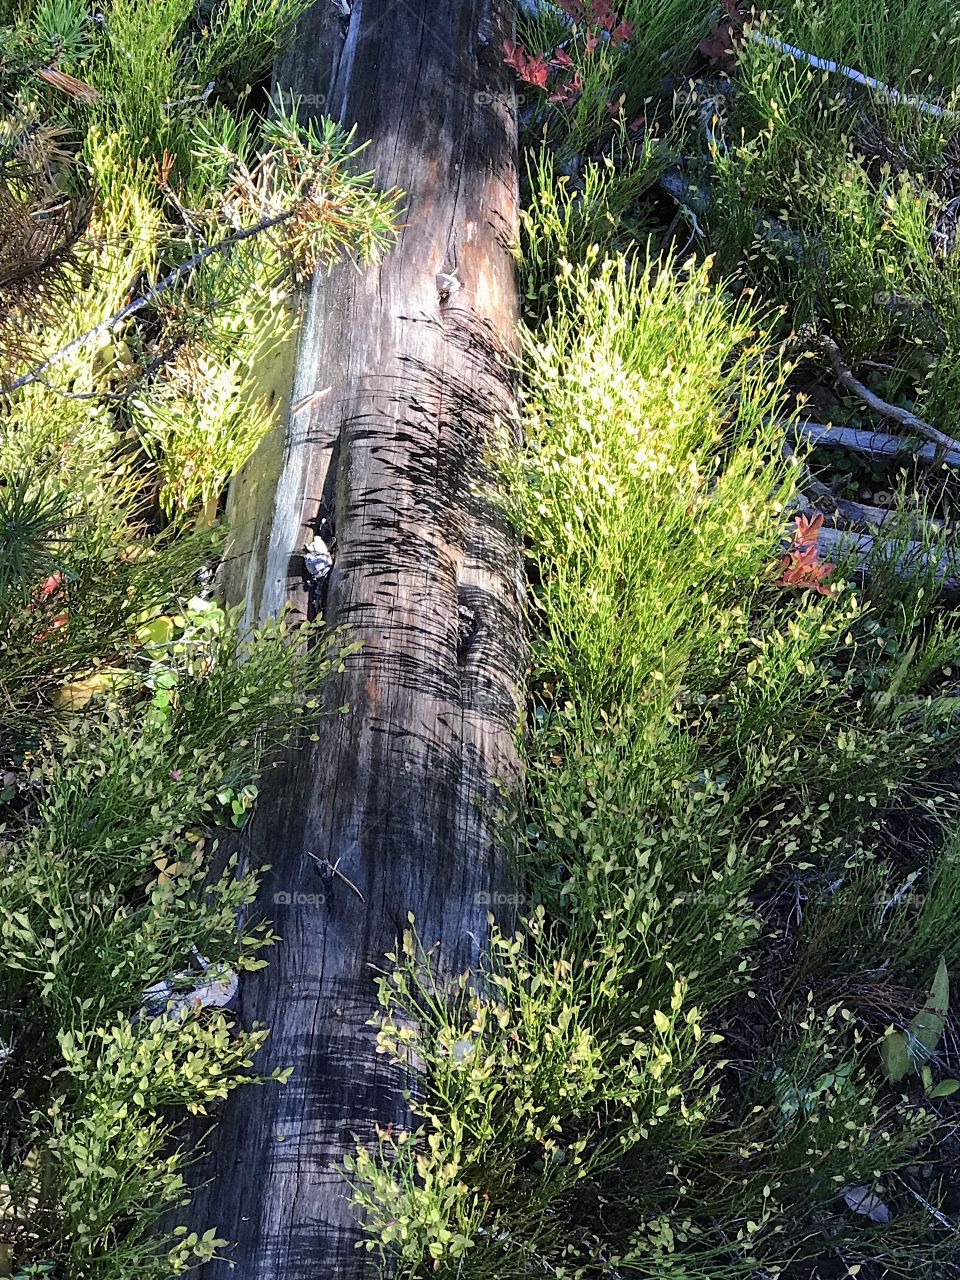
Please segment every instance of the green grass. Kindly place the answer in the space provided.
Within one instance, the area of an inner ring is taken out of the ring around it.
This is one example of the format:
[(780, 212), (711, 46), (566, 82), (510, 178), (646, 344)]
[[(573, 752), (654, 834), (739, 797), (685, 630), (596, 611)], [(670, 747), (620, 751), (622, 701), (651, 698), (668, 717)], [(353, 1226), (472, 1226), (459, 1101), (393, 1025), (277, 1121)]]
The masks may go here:
[(878, 0), (848, 0), (845, 4), (803, 3), (798, 0), (786, 0), (770, 13), (783, 38), (813, 54), (852, 67), (901, 90), (931, 98), (948, 97), (960, 88), (960, 16), (949, 0), (909, 0), (897, 10), (897, 20), (891, 23), (889, 9)]

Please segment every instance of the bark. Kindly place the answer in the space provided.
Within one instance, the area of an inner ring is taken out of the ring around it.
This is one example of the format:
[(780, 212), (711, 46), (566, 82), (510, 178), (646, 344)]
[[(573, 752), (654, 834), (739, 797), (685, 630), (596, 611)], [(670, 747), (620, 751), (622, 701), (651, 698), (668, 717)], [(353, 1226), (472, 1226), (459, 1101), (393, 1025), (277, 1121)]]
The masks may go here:
[[(273, 1028), (258, 1068), (294, 1066), (289, 1084), (240, 1090), (224, 1106), (191, 1219), (197, 1229), (214, 1224), (233, 1243), (224, 1260), (202, 1267), (203, 1280), (294, 1280), (375, 1275), (334, 1165), (358, 1138), (372, 1141), (374, 1124), (408, 1124), (404, 1074), (375, 1053), (375, 972), (413, 911), (418, 933), (448, 973), (475, 962), (486, 932), (489, 894), (506, 885), (499, 821), (518, 785), (515, 730), (521, 706), (521, 573), (518, 547), (484, 492), (486, 450), (513, 407), (507, 367), (513, 349), (518, 299), (510, 250), (518, 204), (515, 108), (499, 45), (510, 34), (508, 5), (497, 0), (355, 0), (347, 20), (326, 0), (301, 22), (293, 52), (278, 72), (278, 86), (301, 96), (306, 112), (327, 111), (374, 141), (367, 158), (380, 183), (407, 191), (406, 228), (381, 266), (360, 273), (349, 267), (313, 281), (300, 343), (285, 435), (268, 440), (234, 490), (232, 592), (255, 616), (273, 613), (288, 601), (307, 608), (301, 550), (322, 515), (336, 524), (336, 559), (325, 604), (329, 621), (346, 625), (364, 646), (329, 692), (331, 715), (318, 743), (298, 751), (258, 813), (247, 841), (249, 859), (270, 864), (259, 905), (282, 937), (267, 969), (243, 978), (239, 1016)], [(463, 605), (473, 611), (475, 633), (462, 643)], [(338, 867), (343, 876), (319, 876), (316, 858)]]

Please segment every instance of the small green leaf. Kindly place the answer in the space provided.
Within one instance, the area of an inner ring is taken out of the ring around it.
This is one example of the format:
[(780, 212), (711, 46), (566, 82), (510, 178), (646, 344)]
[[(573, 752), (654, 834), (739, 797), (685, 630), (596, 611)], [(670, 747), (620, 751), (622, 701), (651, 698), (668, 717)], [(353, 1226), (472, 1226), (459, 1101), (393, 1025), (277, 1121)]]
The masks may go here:
[(930, 995), (924, 1007), (910, 1023), (910, 1030), (913, 1036), (928, 1053), (932, 1053), (936, 1050), (943, 1032), (949, 1007), (949, 979), (945, 961), (941, 958), (932, 986)]
[(953, 1079), (948, 1079), (940, 1082), (932, 1088), (928, 1090), (927, 1096), (931, 1098), (939, 1098), (951, 1096), (960, 1088), (960, 1081)]
[(906, 1037), (900, 1032), (890, 1030), (879, 1043), (883, 1073), (890, 1082), (896, 1084), (913, 1070), (914, 1064), (908, 1049)]

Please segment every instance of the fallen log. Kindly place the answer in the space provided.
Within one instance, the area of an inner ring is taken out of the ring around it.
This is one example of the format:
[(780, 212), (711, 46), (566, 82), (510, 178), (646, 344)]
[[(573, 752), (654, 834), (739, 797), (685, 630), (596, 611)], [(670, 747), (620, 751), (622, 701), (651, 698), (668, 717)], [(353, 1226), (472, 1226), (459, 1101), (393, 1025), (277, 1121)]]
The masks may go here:
[(912, 576), (918, 573), (930, 573), (931, 567), (940, 599), (949, 604), (960, 602), (960, 579), (956, 557), (941, 555), (934, 566), (930, 564), (930, 546), (922, 541), (884, 537), (880, 534), (860, 533), (848, 530), (824, 527), (818, 531), (817, 543), (820, 560), (854, 565), (854, 575), (862, 579), (866, 578), (870, 565), (876, 563), (878, 558), (885, 559), (892, 570), (899, 575)]
[(293, 1068), (289, 1084), (240, 1090), (226, 1104), (207, 1159), (198, 1168), (192, 1222), (232, 1241), (225, 1257), (201, 1267), (202, 1280), (351, 1280), (376, 1273), (336, 1167), (357, 1139), (372, 1143), (375, 1125), (407, 1127), (413, 1071), (398, 1070), (376, 1052), (374, 972), (412, 915), (442, 974), (475, 962), (487, 934), (490, 896), (507, 887), (499, 821), (519, 783), (514, 731), (520, 714), (522, 577), (518, 547), (484, 488), (487, 450), (513, 410), (510, 374), (517, 310), (512, 246), (518, 201), (515, 104), (500, 50), (513, 16), (506, 1), (354, 0), (347, 17), (324, 0), (303, 19), (277, 82), (312, 111), (326, 110), (374, 141), (367, 157), (379, 183), (406, 191), (405, 230), (381, 266), (360, 273), (347, 267), (313, 280), (284, 435), (268, 440), (233, 489), (230, 592), (255, 616), (322, 605), (310, 586), (302, 553), (320, 526), (335, 546), (324, 608), (330, 623), (345, 624), (362, 646), (329, 691), (329, 721), (318, 742), (298, 752), (265, 799), (244, 844), (249, 862), (271, 864), (257, 907), (275, 922), (281, 939), (267, 969), (242, 979), (239, 1016), (273, 1028), (257, 1069)]

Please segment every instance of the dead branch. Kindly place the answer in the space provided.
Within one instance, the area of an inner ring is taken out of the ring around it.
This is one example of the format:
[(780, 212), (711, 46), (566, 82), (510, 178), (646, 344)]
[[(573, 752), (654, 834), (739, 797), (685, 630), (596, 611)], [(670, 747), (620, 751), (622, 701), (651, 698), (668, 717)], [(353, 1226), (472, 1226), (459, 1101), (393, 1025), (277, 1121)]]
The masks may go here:
[[(785, 442), (781, 446), (784, 456), (795, 460), (801, 475), (801, 490), (793, 500), (791, 506), (809, 515), (822, 514), (830, 525), (841, 528), (880, 529), (885, 523), (897, 518), (902, 514), (891, 508), (868, 505), (839, 497), (825, 484), (815, 476), (805, 462), (799, 460), (793, 448)], [(928, 524), (942, 529), (943, 521), (930, 520)], [(915, 528), (915, 522), (911, 522), (911, 529)]]
[[(887, 559), (896, 573), (911, 577), (918, 572), (928, 572), (931, 567), (929, 546), (920, 540), (904, 540), (826, 527), (819, 531), (817, 542), (821, 559), (834, 562), (852, 558), (856, 561), (858, 576), (866, 576), (869, 564), (879, 555)], [(932, 569), (942, 600), (946, 603), (960, 602), (960, 579), (956, 575), (957, 566), (953, 557), (943, 555)]]
[(889, 433), (827, 424), (804, 420), (785, 423), (786, 429), (800, 439), (819, 447), (846, 449), (873, 460), (900, 458), (924, 465), (937, 465), (941, 463), (960, 468), (960, 446), (945, 450), (932, 443), (913, 445), (903, 437)]
[(288, 209), (276, 215), (263, 219), (254, 226), (237, 231), (211, 245), (207, 245), (175, 268), (159, 281), (112, 315), (64, 345), (32, 369), (13, 381), (4, 391), (6, 395), (40, 380), (47, 370), (88, 343), (139, 312), (176, 284), (188, 276), (210, 256), (228, 251), (231, 247), (288, 221), (296, 215), (298, 209)]
[(893, 87), (862, 72), (829, 59), (822, 58), (770, 35), (750, 28), (746, 33), (747, 37), (787, 55), (795, 60), (805, 62), (813, 68), (842, 76), (856, 83), (871, 89), (892, 104), (908, 106), (922, 113), (938, 117), (956, 118), (958, 112), (938, 105), (918, 96), (907, 95)]
[(837, 346), (830, 337), (822, 336), (821, 343), (829, 358), (839, 382), (875, 413), (897, 423), (908, 431), (932, 441), (948, 451), (960, 452), (960, 442), (911, 412), (884, 400), (859, 381), (845, 363)]
[(167, 101), (162, 104), (164, 110), (169, 110), (181, 106), (205, 103), (215, 87), (215, 80), (210, 80), (201, 91), (197, 94), (173, 100)]
[[(803, 491), (798, 493), (792, 504), (797, 511), (809, 516), (820, 514), (824, 516), (827, 526), (839, 530), (857, 530), (865, 532), (882, 530), (884, 525), (895, 524), (904, 517), (900, 510), (861, 503), (836, 496), (821, 482), (811, 476), (803, 481)], [(933, 518), (911, 518), (907, 520), (906, 530), (914, 537), (919, 537), (924, 526), (942, 531), (946, 528), (945, 521)]]

